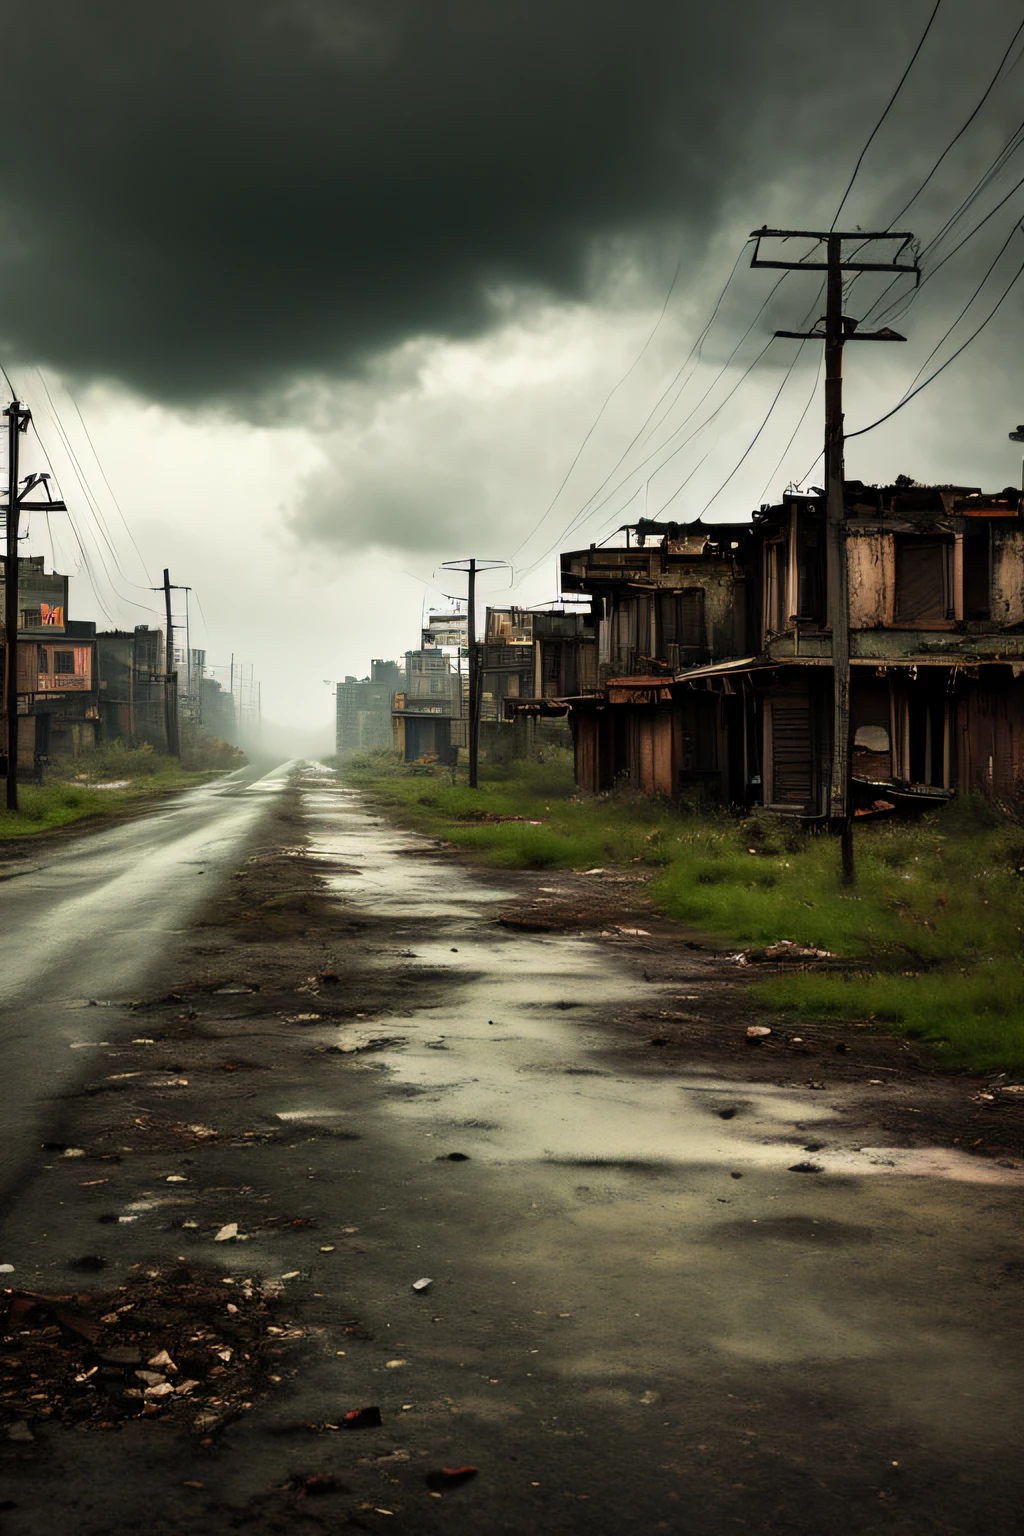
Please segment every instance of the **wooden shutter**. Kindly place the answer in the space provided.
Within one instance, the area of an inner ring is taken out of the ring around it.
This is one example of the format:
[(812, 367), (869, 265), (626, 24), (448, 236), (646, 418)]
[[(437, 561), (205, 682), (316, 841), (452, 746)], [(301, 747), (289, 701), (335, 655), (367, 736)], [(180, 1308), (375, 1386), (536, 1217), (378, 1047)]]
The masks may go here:
[(913, 538), (897, 540), (897, 621), (904, 623), (946, 619), (946, 579), (947, 545), (943, 540)]
[(774, 696), (771, 701), (772, 804), (806, 807), (814, 800), (812, 718), (807, 692), (803, 690)]

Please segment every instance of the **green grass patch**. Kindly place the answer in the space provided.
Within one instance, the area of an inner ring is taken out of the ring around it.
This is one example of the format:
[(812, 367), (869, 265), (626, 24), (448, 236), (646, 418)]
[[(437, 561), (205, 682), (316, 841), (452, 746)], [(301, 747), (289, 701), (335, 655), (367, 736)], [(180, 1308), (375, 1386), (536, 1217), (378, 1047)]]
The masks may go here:
[(633, 866), (656, 871), (651, 892), (664, 914), (737, 950), (788, 938), (858, 962), (849, 972), (799, 972), (754, 983), (755, 993), (765, 1006), (785, 1016), (866, 1023), (925, 1042), (951, 1064), (1024, 1072), (1024, 828), (970, 797), (916, 822), (869, 822), (856, 828), (857, 881), (853, 889), (841, 883), (838, 841), (825, 834), (808, 834), (786, 820), (759, 815), (740, 819), (621, 792), (597, 797), (579, 795), (573, 785), (570, 753), (555, 751), (542, 762), (520, 762), (483, 770), (475, 793), (442, 770), (412, 770), (392, 753), (374, 753), (339, 763), (340, 774), (386, 814), (405, 825), (445, 839), (494, 867), (516, 868)]
[[(204, 783), (223, 769), (184, 765), (175, 758), (158, 754), (150, 746), (132, 747), (122, 742), (112, 742), (72, 760), (58, 762), (48, 767), (44, 784), (18, 784), (19, 811), (13, 814), (0, 807), (0, 840), (27, 837), (92, 819), (113, 819), (130, 813), (158, 796)], [(96, 788), (116, 783), (116, 788)]]

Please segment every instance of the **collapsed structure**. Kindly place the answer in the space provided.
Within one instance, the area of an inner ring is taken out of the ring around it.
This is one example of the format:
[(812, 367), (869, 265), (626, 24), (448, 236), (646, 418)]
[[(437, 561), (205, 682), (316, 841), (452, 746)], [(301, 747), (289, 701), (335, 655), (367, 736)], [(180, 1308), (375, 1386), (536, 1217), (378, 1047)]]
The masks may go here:
[[(592, 600), (596, 680), (558, 697), (507, 700), (506, 711), (561, 708), (571, 720), (578, 785), (598, 792), (625, 780), (640, 791), (675, 798), (700, 791), (728, 804), (755, 805), (810, 819), (827, 817), (831, 790), (834, 667), (825, 553), (825, 497), (789, 494), (745, 523), (631, 524), (620, 547), (593, 546), (561, 556), (563, 590)], [(992, 496), (968, 486), (919, 486), (904, 478), (882, 488), (846, 481), (844, 529), (849, 610), (851, 799), (858, 814), (916, 803), (939, 803), (961, 789), (1009, 803), (1024, 790), (1024, 525), (1021, 493), (1014, 488)]]

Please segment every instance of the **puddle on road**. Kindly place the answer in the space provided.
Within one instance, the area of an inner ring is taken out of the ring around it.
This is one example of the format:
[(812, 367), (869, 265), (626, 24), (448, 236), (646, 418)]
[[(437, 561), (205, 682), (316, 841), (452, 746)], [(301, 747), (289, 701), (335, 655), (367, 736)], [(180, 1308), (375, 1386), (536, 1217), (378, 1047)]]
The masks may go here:
[[(437, 918), (436, 935), (427, 943), (411, 938), (401, 955), (421, 968), (453, 976), (452, 1000), (439, 1011), (375, 1016), (373, 1034), (400, 1033), (409, 1043), (400, 1050), (376, 1050), (371, 1059), (376, 1070), (386, 1067), (395, 1091), (391, 1114), (433, 1126), (442, 1118), (452, 1127), (443, 1137), (474, 1157), (496, 1163), (538, 1162), (647, 1171), (704, 1164), (779, 1171), (810, 1164), (798, 1181), (812, 1185), (815, 1173), (857, 1177), (893, 1173), (989, 1184), (1024, 1183), (1024, 1170), (1004, 1168), (950, 1149), (871, 1147), (830, 1138), (829, 1125), (839, 1117), (821, 1090), (734, 1081), (700, 1070), (664, 1078), (587, 1062), (588, 1051), (607, 1049), (607, 1029), (595, 1019), (588, 1026), (588, 1000), (617, 1005), (651, 997), (653, 986), (630, 978), (598, 940), (506, 932), (488, 923), (491, 908), (514, 894), (482, 883), (457, 865), (429, 857), (425, 838), (390, 827), (365, 809), (357, 793), (310, 773), (303, 781), (303, 803), (310, 824), (311, 854), (330, 865), (329, 886), (366, 910), (394, 917)], [(292, 1119), (330, 1116), (330, 1105), (284, 1111)]]

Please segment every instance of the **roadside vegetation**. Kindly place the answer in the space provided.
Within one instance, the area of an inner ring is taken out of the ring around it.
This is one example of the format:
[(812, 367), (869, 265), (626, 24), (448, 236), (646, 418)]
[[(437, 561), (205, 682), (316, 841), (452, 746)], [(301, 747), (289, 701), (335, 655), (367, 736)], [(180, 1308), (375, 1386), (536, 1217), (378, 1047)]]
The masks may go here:
[(874, 821), (857, 827), (857, 881), (853, 889), (840, 884), (838, 843), (826, 835), (807, 833), (783, 819), (760, 816), (737, 818), (697, 807), (682, 808), (622, 791), (598, 797), (577, 795), (568, 752), (554, 751), (541, 762), (517, 762), (481, 770), (481, 786), (474, 793), (444, 770), (405, 765), (390, 751), (353, 757), (337, 763), (342, 776), (392, 818), (471, 852), (485, 863), (508, 868), (648, 866), (654, 874), (651, 896), (664, 914), (735, 949), (754, 949), (784, 938), (850, 960), (849, 968), (812, 966), (753, 983), (764, 1005), (784, 1015), (868, 1024), (925, 1042), (951, 1064), (1024, 1073), (1024, 826), (971, 796), (913, 823)]
[(25, 837), (92, 819), (115, 819), (142, 807), (145, 803), (170, 792), (196, 786), (245, 762), (243, 754), (227, 743), (195, 733), (194, 738), (183, 743), (181, 760), (158, 753), (149, 745), (133, 745), (117, 739), (72, 759), (56, 761), (45, 770), (43, 784), (18, 784), (19, 811), (14, 816), (0, 809), (0, 840)]

